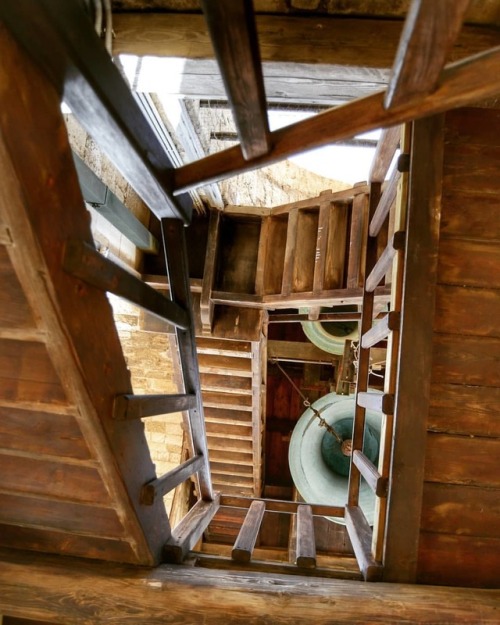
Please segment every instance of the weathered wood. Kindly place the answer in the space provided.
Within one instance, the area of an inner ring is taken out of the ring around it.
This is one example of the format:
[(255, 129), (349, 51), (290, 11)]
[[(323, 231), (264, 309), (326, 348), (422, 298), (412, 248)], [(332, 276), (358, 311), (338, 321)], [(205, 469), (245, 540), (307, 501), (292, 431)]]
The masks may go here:
[(252, 552), (255, 546), (266, 507), (264, 501), (260, 500), (256, 500), (251, 503), (241, 529), (233, 546), (231, 556), (233, 560), (241, 562), (249, 562), (252, 556)]
[(319, 196), (272, 207), (271, 212), (271, 216), (277, 216), (287, 214), (295, 209), (310, 209), (319, 208), (322, 204), (329, 203), (336, 203), (343, 206), (353, 200), (354, 196), (360, 193), (368, 193), (369, 189), (369, 185), (363, 185), (359, 183), (352, 187), (338, 191), (328, 190), (322, 191)]
[(316, 545), (312, 509), (310, 505), (298, 505), (297, 510), (297, 525), (296, 548), (296, 563), (298, 567), (305, 568), (316, 568)]
[(439, 77), (450, 52), (458, 36), (466, 10), (471, 0), (442, 0), (438, 3), (427, 0), (413, 0), (407, 15), (385, 99), (385, 108), (393, 108), (415, 100), (434, 91), (438, 84)]
[(368, 178), (369, 182), (375, 182), (382, 183), (385, 179), (400, 141), (401, 131), (401, 126), (393, 126), (383, 130), (379, 139), (373, 159)]
[[(287, 240), (287, 229), (288, 224), (286, 218), (274, 218), (269, 218), (269, 222), (266, 228), (267, 241), (262, 242), (266, 245), (265, 253), (261, 252), (264, 264), (262, 269), (258, 268), (257, 271), (263, 271), (262, 286), (262, 295), (281, 292), (284, 272), (285, 260), (285, 252)], [(259, 256), (259, 262), (261, 262), (261, 256)]]
[(265, 94), (255, 21), (251, 0), (221, 0), (215, 3), (203, 0), (202, 5), (228, 98), (230, 102), (244, 157), (250, 159), (266, 154), (269, 150), (270, 146)]
[(399, 330), (400, 324), (400, 313), (395, 311), (391, 311), (384, 316), (367, 332), (362, 337), (361, 342), (362, 348), (367, 348), (372, 347), (387, 337), (389, 333), (395, 330)]
[(266, 345), (266, 339), (262, 333), (260, 340), (252, 342), (252, 420), (253, 482), (253, 496), (260, 497), (262, 493), (264, 469), (263, 463), (264, 452), (263, 447), (265, 430), (264, 423), (264, 419), (266, 412), (266, 406), (265, 383), (267, 376), (267, 364), (265, 359)]
[(194, 455), (204, 457), (204, 466), (196, 473), (199, 484), (198, 491), (203, 499), (211, 500), (213, 495), (208, 460), (207, 444), (199, 379), (199, 369), (196, 348), (194, 327), (189, 280), (189, 275), (185, 236), (181, 220), (162, 219), (161, 226), (165, 250), (166, 263), (172, 301), (188, 312), (189, 327), (186, 331), (176, 328), (176, 334), (179, 351), (184, 390), (187, 395), (195, 394), (197, 399), (197, 406), (188, 410), (188, 419)]
[(144, 485), (141, 490), (140, 498), (142, 505), (152, 505), (156, 499), (161, 498), (180, 484), (189, 478), (198, 471), (204, 467), (204, 458), (198, 455), (191, 458), (162, 476)]
[[(488, 241), (477, 241), (465, 239), (455, 239), (442, 238), (440, 242), (440, 248), (438, 272), (438, 281), (442, 284), (480, 288), (500, 288), (500, 278), (498, 270), (500, 266), (500, 251), (497, 243)], [(490, 221), (496, 221), (490, 217)]]
[(120, 395), (115, 398), (113, 408), (113, 417), (118, 420), (139, 419), (150, 416), (166, 414), (188, 410), (196, 405), (196, 395), (174, 394), (170, 395), (160, 394), (158, 395)]
[[(295, 260), (295, 256), (298, 250), (297, 241), (299, 214), (299, 209), (294, 209), (289, 212), (286, 235), (286, 242), (284, 256), (283, 275), (281, 287), (281, 294), (288, 295), (293, 291), (293, 284)], [(275, 267), (269, 267), (269, 270), (274, 271)]]
[(355, 450), (353, 453), (353, 462), (356, 466), (374, 493), (379, 497), (387, 497), (388, 481), (386, 477), (382, 477), (373, 463), (359, 450)]
[(498, 311), (500, 306), (500, 290), (488, 288), (464, 288), (457, 286), (439, 285), (436, 289), (436, 311), (434, 325), (441, 333), (474, 335), (480, 337), (500, 337), (500, 319), (498, 315), (492, 315), (492, 311)]
[(386, 248), (372, 269), (366, 280), (365, 289), (370, 292), (374, 291), (389, 270), (393, 260), (397, 252), (404, 250), (405, 245), (406, 233), (402, 231), (399, 231), (394, 233)]
[(395, 412), (391, 474), (391, 487), (388, 500), (384, 564), (384, 579), (394, 581), (414, 581), (417, 569), (419, 530), (427, 434), (425, 420), (422, 416), (428, 414), (432, 355), (432, 330), (437, 266), (443, 149), (443, 117), (433, 117), (414, 123), (413, 135), (412, 162), (410, 174), (410, 189), (404, 281), (405, 285), (402, 304), (399, 355), (399, 377), (395, 398)]
[(146, 310), (152, 314), (168, 321), (179, 328), (186, 328), (188, 322), (186, 313), (182, 308), (167, 299), (157, 291), (140, 280), (126, 270), (107, 259), (87, 243), (75, 240), (69, 240), (66, 245), (63, 263), (64, 269), (70, 274), (96, 287), (124, 298)]
[[(313, 287), (313, 292), (319, 292), (324, 288), (325, 278), (326, 257), (328, 249), (327, 245), (329, 235), (330, 213), (332, 207), (330, 203), (323, 203), (319, 209), (314, 266)], [(315, 312), (315, 318), (319, 315), (320, 311), (318, 308)]]
[(396, 197), (400, 173), (397, 169), (394, 169), (388, 185), (384, 190), (380, 201), (370, 223), (369, 230), (369, 234), (374, 237), (378, 235), (395, 201)]
[(382, 574), (382, 566), (374, 560), (371, 551), (372, 531), (361, 509), (357, 506), (346, 506), (345, 513), (345, 520), (350, 539), (362, 574), (365, 581), (380, 581)]
[(206, 373), (232, 375), (236, 375), (242, 377), (252, 377), (251, 362), (247, 357), (221, 356), (216, 356), (209, 354), (200, 354), (199, 359), (199, 367), (201, 372)]
[(181, 563), (189, 552), (199, 540), (208, 525), (219, 508), (219, 493), (214, 493), (212, 501), (208, 501), (199, 500), (177, 526), (173, 529), (171, 537), (164, 547), (164, 551), (166, 560), (172, 562)]
[(437, 90), (414, 104), (405, 105), (388, 111), (383, 108), (384, 91), (330, 110), (271, 133), (272, 149), (265, 155), (249, 162), (245, 161), (238, 146), (217, 153), (193, 164), (189, 164), (174, 171), (174, 186), (176, 194), (202, 184), (273, 163), (299, 152), (329, 144), (352, 135), (382, 127), (388, 127), (464, 105), (496, 95), (499, 88), (498, 77), (500, 73), (500, 48), (495, 48), (476, 56), (446, 67)]
[(251, 395), (245, 394), (246, 395), (241, 395), (234, 393), (226, 393), (219, 391), (218, 392), (202, 391), (203, 406), (217, 408), (224, 408), (228, 409), (233, 408), (239, 410), (245, 410), (252, 411), (252, 399)]
[(355, 196), (353, 202), (351, 216), (351, 226), (349, 244), (347, 280), (347, 289), (354, 288), (361, 286), (364, 281), (366, 247), (366, 243), (368, 231), (368, 196), (360, 193)]
[[(270, 314), (269, 316), (268, 323), (295, 323), (309, 320), (309, 314), (291, 313), (286, 313), (284, 314)], [(358, 321), (361, 317), (361, 313), (355, 312), (348, 312), (344, 313), (320, 313), (318, 316), (317, 321)]]
[(234, 356), (250, 358), (252, 357), (250, 341), (234, 340), (226, 340), (221, 338), (203, 337), (196, 337), (197, 352), (201, 354), (210, 354), (220, 356)]
[(374, 410), (378, 410), (386, 414), (393, 414), (394, 408), (394, 398), (393, 394), (369, 392), (359, 392), (357, 395), (357, 403), (361, 406)]
[(267, 343), (267, 353), (268, 359), (274, 359), (293, 362), (323, 362), (327, 363), (338, 362), (339, 357), (325, 352), (316, 346), (308, 342), (297, 342), (287, 341), (269, 340)]
[[(267, 512), (277, 512), (291, 514), (295, 514), (297, 510), (298, 502), (285, 501), (274, 499), (262, 499), (265, 503)], [(320, 504), (309, 503), (312, 509), (314, 515), (344, 517), (344, 507), (331, 506)], [(235, 496), (229, 496), (223, 493), (221, 496), (221, 506), (227, 506), (248, 508), (255, 499)]]
[(200, 302), (200, 312), (203, 329), (211, 334), (213, 323), (213, 319), (214, 305), (211, 299), (212, 290), (215, 285), (217, 265), (217, 257), (219, 241), (219, 236), (221, 213), (217, 210), (212, 210), (210, 213), (207, 244), (203, 274), (202, 288)]
[(202, 390), (212, 391), (235, 392), (233, 393), (252, 395), (252, 385), (251, 380), (247, 378), (229, 375), (202, 373), (200, 376), (201, 386)]
[(0, 245), (0, 281), (2, 285), (2, 289), (0, 289), (0, 325), (3, 329), (7, 328), (16, 329), (35, 329), (36, 327), (32, 312), (10, 261), (7, 249)]

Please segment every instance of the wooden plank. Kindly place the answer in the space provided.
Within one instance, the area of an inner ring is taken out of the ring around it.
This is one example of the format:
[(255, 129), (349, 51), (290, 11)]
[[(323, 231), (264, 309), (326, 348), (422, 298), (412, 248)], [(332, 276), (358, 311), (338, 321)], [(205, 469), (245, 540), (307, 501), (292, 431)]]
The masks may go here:
[(500, 309), (500, 290), (494, 289), (461, 288), (456, 286), (438, 285), (436, 292), (436, 311), (434, 325), (436, 331), (444, 333), (492, 337), (500, 337), (500, 317), (497, 313)]
[(293, 254), (293, 278), (292, 291), (297, 292), (312, 291), (313, 287), (316, 245), (318, 230), (318, 212), (301, 210), (298, 214), (298, 221), (295, 248)]
[[(321, 204), (319, 210), (317, 231), (313, 283), (313, 292), (319, 292), (324, 288), (326, 260), (328, 249), (327, 245), (329, 236), (330, 214), (332, 210), (332, 206), (330, 202)], [(317, 310), (316, 315), (321, 311)]]
[(384, 251), (372, 269), (365, 282), (365, 289), (370, 292), (374, 291), (379, 284), (390, 269), (394, 258), (398, 251), (403, 251), (405, 246), (406, 233), (402, 231), (394, 232), (393, 239), (389, 241)]
[(189, 430), (191, 435), (193, 455), (202, 456), (204, 460), (204, 467), (199, 470), (197, 475), (198, 483), (198, 492), (205, 500), (211, 500), (213, 496), (208, 459), (207, 445), (199, 378), (199, 368), (196, 347), (189, 278), (188, 262), (184, 230), (181, 221), (172, 219), (162, 219), (161, 226), (165, 250), (166, 265), (171, 292), (172, 301), (188, 312), (189, 328), (185, 332), (176, 327), (176, 335), (179, 352), (184, 391), (188, 395), (195, 394), (197, 398), (197, 405), (188, 411)]
[(274, 359), (293, 362), (321, 362), (330, 363), (339, 361), (339, 357), (325, 352), (316, 346), (308, 342), (302, 341), (297, 341), (267, 340), (267, 355), (268, 359)]
[(229, 102), (230, 102), (244, 158), (248, 160), (265, 154), (270, 150), (269, 131), (266, 106), (266, 100), (253, 7), (250, 0), (222, 0), (216, 3), (203, 0), (202, 5), (208, 27)]
[(461, 194), (464, 198), (470, 195), (475, 196), (479, 190), (480, 194), (498, 196), (500, 185), (495, 173), (498, 169), (500, 158), (500, 146), (495, 144), (485, 145), (471, 143), (469, 144), (460, 144), (459, 149), (449, 150), (446, 156), (444, 175), (444, 189), (455, 194)]
[(473, 536), (487, 538), (500, 538), (500, 490), (493, 488), (483, 488), (475, 486), (434, 483), (426, 482), (424, 486), (424, 497), (422, 509), (421, 526), (423, 531), (450, 535)]
[(162, 476), (144, 485), (141, 491), (140, 497), (142, 505), (152, 505), (156, 500), (161, 498), (189, 478), (203, 467), (204, 461), (202, 456), (197, 455), (191, 458)]
[[(269, 316), (268, 323), (295, 323), (309, 320), (309, 314), (286, 313), (284, 314), (270, 314)], [(361, 313), (357, 312), (348, 312), (344, 313), (320, 313), (317, 320), (320, 321), (359, 321), (361, 318)]]
[(381, 565), (375, 561), (372, 555), (371, 550), (372, 531), (361, 509), (357, 506), (346, 506), (345, 513), (345, 519), (346, 525), (356, 557), (359, 566), (362, 574), (365, 581), (377, 581), (381, 579), (382, 571)]
[(434, 91), (437, 86), (443, 68), (460, 30), (465, 13), (470, 3), (470, 0), (445, 0), (437, 3), (426, 0), (413, 0), (407, 15), (385, 99), (386, 109), (394, 108), (415, 100)]
[(322, 191), (318, 196), (281, 205), (278, 205), (271, 208), (271, 216), (277, 216), (290, 213), (294, 209), (311, 209), (318, 208), (325, 203), (336, 203), (342, 206), (347, 204), (353, 200), (354, 196), (360, 193), (369, 193), (369, 184), (364, 185), (359, 183), (352, 187), (338, 191), (328, 190)]
[(393, 414), (394, 410), (394, 395), (385, 393), (365, 392), (358, 392), (357, 397), (357, 404), (366, 408), (380, 411), (386, 414)]
[(362, 347), (367, 348), (372, 347), (387, 337), (389, 333), (395, 330), (399, 330), (400, 324), (400, 313), (395, 311), (391, 311), (385, 315), (367, 332), (362, 336), (361, 343)]
[(0, 407), (0, 448), (47, 455), (85, 460), (91, 458), (92, 456), (77, 421), (74, 416), (21, 409), (14, 407)]
[(438, 279), (441, 284), (480, 288), (493, 288), (500, 289), (500, 252), (498, 242), (476, 241), (465, 239), (456, 239), (442, 238), (440, 242), (440, 249), (438, 271)]
[[(297, 238), (299, 215), (299, 209), (293, 209), (288, 216), (286, 235), (286, 242), (284, 256), (283, 275), (281, 287), (281, 294), (288, 295), (292, 292), (294, 273), (295, 256), (297, 252)], [(275, 267), (270, 267), (271, 272)]]
[(251, 377), (251, 361), (245, 357), (217, 356), (206, 354), (199, 354), (199, 367), (201, 372), (206, 373), (230, 375), (234, 375), (242, 377)]
[(266, 507), (264, 501), (256, 500), (251, 503), (241, 529), (233, 546), (231, 556), (233, 560), (240, 562), (249, 562), (252, 556), (252, 552), (255, 546)]
[(296, 548), (296, 565), (301, 568), (311, 569), (316, 568), (316, 544), (312, 510), (310, 505), (299, 505), (297, 508), (297, 525)]
[(390, 480), (391, 487), (387, 503), (387, 519), (384, 562), (384, 581), (415, 581), (417, 568), (419, 529), (427, 435), (424, 415), (428, 414), (432, 358), (433, 324), (439, 233), (440, 197), (442, 174), (443, 142), (443, 117), (432, 117), (415, 123), (413, 128), (406, 252), (399, 351), (399, 375), (395, 398), (393, 446)]
[(325, 112), (271, 133), (272, 148), (268, 154), (251, 161), (245, 161), (238, 146), (217, 153), (193, 164), (189, 164), (175, 170), (174, 187), (177, 193), (208, 182), (267, 165), (288, 157), (295, 153), (326, 145), (361, 132), (403, 123), (416, 118), (437, 113), (496, 95), (499, 89), (498, 78), (500, 74), (500, 49), (494, 49), (447, 67), (443, 72), (439, 87), (434, 93), (424, 97), (415, 104), (411, 104), (386, 111), (383, 106), (384, 92), (369, 96)]
[(240, 410), (252, 410), (252, 395), (241, 395), (234, 393), (202, 391), (202, 398), (204, 406), (215, 408), (220, 408)]
[[(446, 237), (469, 237), (473, 239), (480, 239), (494, 242), (500, 238), (500, 205), (497, 195), (492, 195), (482, 192), (480, 186), (476, 186), (468, 193), (466, 199), (463, 192), (456, 192), (452, 189), (444, 187), (443, 192), (443, 203), (441, 223), (442, 240)], [(482, 207), (482, 211), (477, 211), (477, 205)]]
[(212, 391), (222, 391), (227, 393), (252, 394), (252, 384), (249, 378), (227, 375), (207, 373), (200, 373), (201, 390)]
[(251, 424), (244, 426), (232, 425), (221, 423), (206, 422), (207, 431), (207, 435), (212, 436), (220, 435), (224, 437), (245, 440), (252, 440), (252, 429)]
[(376, 150), (372, 162), (368, 178), (369, 182), (375, 182), (382, 183), (385, 179), (400, 141), (401, 131), (401, 126), (394, 126), (383, 130), (377, 144)]
[(462, 384), (438, 384), (432, 383), (431, 388), (430, 407), (427, 426), (430, 431), (444, 432), (454, 434), (472, 435), (494, 437), (500, 437), (500, 388), (473, 386)]
[(70, 240), (66, 246), (63, 264), (64, 269), (70, 274), (96, 287), (124, 298), (144, 309), (156, 316), (166, 320), (177, 327), (185, 329), (188, 323), (185, 311), (174, 303), (121, 267), (108, 260), (84, 241)]
[[(298, 502), (293, 502), (274, 499), (261, 499), (266, 503), (266, 512), (277, 512), (291, 514), (296, 514)], [(331, 506), (320, 504), (308, 503), (311, 507), (314, 515), (344, 517), (344, 507)], [(221, 506), (248, 508), (256, 498), (237, 497), (221, 494)]]
[(353, 462), (356, 466), (370, 487), (377, 497), (387, 497), (388, 481), (386, 477), (382, 477), (373, 463), (359, 450), (355, 450), (353, 453)]
[(208, 525), (219, 508), (219, 501), (220, 497), (218, 493), (214, 493), (213, 500), (209, 501), (199, 500), (191, 509), (178, 525), (174, 529), (171, 537), (164, 548), (165, 557), (167, 561), (181, 563), (189, 552), (199, 540)]
[(496, 338), (457, 335), (435, 334), (433, 340), (432, 383), (446, 383), (493, 387), (500, 387), (500, 373), (498, 365), (498, 353), (500, 353), (500, 340)]
[(347, 280), (347, 289), (354, 288), (361, 286), (364, 281), (364, 272), (366, 248), (366, 241), (368, 229), (368, 197), (364, 194), (359, 194), (354, 197), (351, 216), (351, 226), (349, 244)]
[(113, 408), (113, 418), (120, 420), (139, 419), (150, 416), (160, 415), (183, 411), (194, 407), (196, 403), (196, 395), (176, 394), (166, 395), (162, 394), (154, 395), (128, 395), (120, 395), (115, 398)]
[(213, 322), (213, 315), (214, 305), (211, 299), (211, 294), (215, 284), (217, 265), (217, 259), (221, 213), (217, 210), (212, 210), (210, 213), (208, 231), (208, 236), (203, 274), (202, 290), (200, 301), (200, 311), (202, 324), (203, 328), (206, 332), (211, 333)]
[(0, 328), (12, 328), (21, 329), (36, 328), (35, 321), (33, 315), (11, 263), (6, 248), (0, 245), (0, 282), (3, 286), (0, 290)]
[(500, 540), (487, 539), (465, 536), (454, 536), (422, 532), (420, 540), (418, 582), (425, 584), (452, 584), (458, 586), (464, 586), (482, 588), (498, 588), (499, 577), (498, 570), (498, 561), (500, 557)]
[(263, 460), (264, 454), (264, 445), (266, 405), (266, 392), (267, 366), (266, 357), (267, 337), (262, 333), (259, 341), (252, 342), (252, 414), (253, 480), (253, 496), (261, 497), (264, 479), (264, 464)]
[[(45, 5), (45, 1), (38, 3), (28, 20), (24, 14), (28, 5), (10, 3), (2, 5), (2, 18), (25, 48), (44, 70), (58, 93), (65, 93), (65, 100), (71, 110), (157, 217), (176, 217), (189, 221), (193, 205), (185, 199), (175, 200), (166, 181), (165, 171), (172, 169), (170, 160), (149, 123), (143, 115), (128, 86), (103, 46), (97, 45), (98, 37), (90, 21), (86, 19), (81, 6), (60, 2), (56, 8), (52, 0)], [(70, 80), (66, 70), (70, 67), (81, 80)], [(75, 37), (78, 37), (79, 45), (74, 46)]]
[[(181, 621), (189, 620), (196, 625), (200, 625), (210, 617), (231, 625), (240, 625), (261, 618), (264, 605), (267, 618), (279, 625), (296, 620), (299, 613), (304, 625), (325, 625), (332, 622), (332, 613), (341, 614), (345, 624), (371, 620), (376, 613), (381, 622), (407, 625), (410, 618), (414, 623), (457, 622), (480, 622), (484, 625), (497, 625), (499, 591), (448, 587), (424, 587), (417, 585), (393, 585), (361, 584), (357, 581), (325, 579), (320, 582), (299, 578), (277, 576), (269, 573), (251, 575), (183, 566), (172, 567), (164, 565), (152, 570), (109, 563), (105, 565), (88, 560), (64, 559), (56, 556), (25, 554), (4, 548), (0, 560), (0, 606), (2, 613), (22, 617), (28, 604), (30, 617), (59, 622), (83, 622), (91, 620), (97, 625), (103, 625), (116, 616), (118, 604), (122, 615), (126, 614), (130, 625), (139, 625), (147, 621), (150, 625), (161, 625), (174, 617)], [(96, 601), (100, 608), (96, 614)]]
[(255, 293), (261, 296), (264, 292), (264, 282), (266, 261), (268, 253), (268, 249), (270, 233), (271, 221), (270, 216), (263, 216), (261, 223), (257, 260), (255, 283)]
[(226, 356), (235, 356), (251, 358), (251, 343), (247, 341), (228, 340), (209, 337), (197, 337), (196, 340), (197, 349), (198, 353)]
[(378, 235), (396, 199), (398, 184), (400, 176), (400, 172), (395, 168), (392, 173), (388, 185), (384, 190), (380, 201), (370, 223), (369, 230), (369, 234), (374, 237)]
[(500, 450), (500, 440), (492, 438), (472, 438), (468, 436), (461, 436), (436, 433), (429, 433), (427, 437), (425, 477), (426, 481), (487, 486), (496, 488), (500, 487), (500, 477), (496, 469)]

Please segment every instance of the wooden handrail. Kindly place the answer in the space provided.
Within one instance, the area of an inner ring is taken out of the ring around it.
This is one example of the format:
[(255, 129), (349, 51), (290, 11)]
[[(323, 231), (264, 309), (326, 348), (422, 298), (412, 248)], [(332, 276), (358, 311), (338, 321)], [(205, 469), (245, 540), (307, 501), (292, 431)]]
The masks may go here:
[(156, 499), (162, 497), (189, 478), (198, 471), (203, 468), (204, 463), (204, 459), (200, 454), (190, 459), (158, 478), (144, 485), (141, 491), (140, 501), (144, 505), (153, 505)]

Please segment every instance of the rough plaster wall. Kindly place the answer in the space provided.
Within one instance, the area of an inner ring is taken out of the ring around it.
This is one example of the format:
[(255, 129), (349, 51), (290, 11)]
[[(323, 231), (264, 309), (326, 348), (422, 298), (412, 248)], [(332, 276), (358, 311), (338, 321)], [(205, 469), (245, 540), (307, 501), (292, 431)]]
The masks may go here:
[[(140, 329), (140, 312), (138, 308), (118, 298), (110, 296), (117, 328), (127, 365), (131, 373), (132, 385), (135, 394), (157, 394), (178, 392), (174, 377), (174, 372), (167, 333), (147, 332)], [(152, 459), (156, 466), (157, 477), (180, 465), (183, 442), (182, 413), (166, 414), (144, 419), (145, 431)], [(170, 510), (174, 492), (173, 491), (165, 497), (167, 512)]]

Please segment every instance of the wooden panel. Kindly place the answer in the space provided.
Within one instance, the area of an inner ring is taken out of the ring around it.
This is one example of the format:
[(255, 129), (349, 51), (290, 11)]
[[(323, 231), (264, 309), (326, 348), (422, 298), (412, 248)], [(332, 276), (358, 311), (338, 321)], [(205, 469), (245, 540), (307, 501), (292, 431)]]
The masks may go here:
[(500, 488), (500, 475), (498, 471), (498, 459), (500, 455), (500, 439), (484, 438), (478, 438), (467, 436), (459, 436), (434, 433), (429, 433), (427, 438), (425, 476), (426, 481), (496, 487)]
[(365, 581), (377, 581), (381, 579), (382, 571), (381, 567), (373, 558), (371, 551), (372, 531), (361, 509), (357, 506), (346, 506), (345, 521), (357, 560)]
[(207, 422), (213, 422), (233, 424), (237, 425), (246, 424), (251, 424), (251, 417), (247, 411), (220, 409), (207, 407), (205, 411), (205, 417)]
[(328, 238), (323, 288), (327, 290), (341, 288), (344, 283), (344, 268), (346, 256), (347, 229), (348, 215), (348, 208), (347, 204), (335, 203), (331, 207), (329, 213)]
[(109, 504), (109, 496), (96, 468), (75, 465), (48, 460), (23, 456), (9, 455), (5, 453), (0, 453), (0, 473), (3, 477), (3, 488), (21, 493), (29, 493), (59, 497), (70, 501)]
[(368, 231), (368, 206), (367, 195), (363, 194), (359, 194), (354, 197), (351, 216), (351, 226), (349, 244), (349, 252), (347, 278), (347, 288), (355, 288), (362, 285), (364, 278), (365, 257), (366, 249), (366, 239)]
[(197, 349), (198, 353), (232, 356), (251, 357), (251, 348), (250, 343), (246, 341), (228, 340), (204, 337), (197, 337), (196, 340)]
[(122, 525), (114, 509), (61, 501), (55, 499), (28, 497), (12, 493), (0, 492), (0, 523), (12, 525), (32, 526), (36, 525), (51, 529), (77, 533), (88, 533), (96, 536), (114, 538), (122, 537), (124, 532)]
[(474, 193), (470, 192), (466, 197), (461, 193), (450, 190), (443, 195), (441, 223), (441, 236), (452, 236), (478, 238), (486, 240), (500, 240), (500, 204), (498, 197), (482, 193), (480, 187), (474, 187)]
[(0, 283), (2, 287), (0, 290), (0, 328), (35, 328), (35, 323), (32, 312), (13, 269), (8, 256), (6, 248), (0, 245)]
[(461, 107), (447, 112), (446, 117), (445, 139), (446, 145), (451, 147), (445, 149), (455, 150), (453, 146), (471, 145), (480, 145), (489, 146), (498, 142), (498, 133), (500, 130), (500, 111), (494, 108), (490, 109), (465, 107)]
[(500, 493), (499, 489), (484, 488), (471, 486), (434, 483), (425, 483), (424, 488), (424, 497), (422, 509), (421, 526), (422, 530), (437, 533), (485, 537), (500, 538)]
[[(265, 618), (276, 625), (288, 625), (300, 616), (303, 625), (327, 625), (340, 615), (345, 625), (373, 621), (375, 615), (379, 622), (395, 625), (448, 623), (497, 625), (499, 592), (442, 587), (422, 587), (418, 585), (363, 584), (356, 581), (330, 579), (321, 581), (289, 578), (268, 573), (245, 575), (224, 571), (207, 570), (188, 566), (161, 566), (154, 569), (97, 563), (46, 556), (37, 557), (4, 549), (0, 558), (0, 611), (9, 615), (26, 616), (26, 605), (31, 617), (63, 623), (92, 622), (96, 625), (104, 625), (112, 619), (126, 619), (129, 625), (161, 625), (173, 619), (198, 625), (212, 621), (233, 625), (247, 625)], [(446, 560), (447, 554), (439, 554)]]
[[(286, 295), (290, 294), (292, 290), (294, 279), (294, 274), (295, 258), (298, 252), (298, 243), (297, 239), (298, 235), (298, 222), (300, 213), (298, 208), (292, 208), (288, 214), (285, 250), (284, 254), (283, 273), (281, 292)], [(270, 271), (275, 268), (270, 267)]]
[(81, 556), (86, 558), (111, 559), (117, 562), (133, 563), (137, 561), (136, 556), (129, 543), (121, 540), (114, 540), (92, 536), (91, 537), (74, 534), (15, 526), (0, 525), (0, 546), (10, 548)]
[(469, 4), (469, 0), (445, 0), (430, 3), (425, 0), (413, 0), (407, 15), (385, 99), (386, 108), (396, 107), (405, 104), (433, 91), (437, 85), (442, 70), (460, 30), (463, 18)]
[(200, 354), (199, 359), (199, 363), (200, 371), (204, 373), (221, 373), (227, 375), (231, 375), (232, 374), (244, 377), (251, 377), (251, 361), (246, 358), (237, 358), (226, 356), (216, 356)]
[(452, 286), (439, 285), (436, 290), (436, 306), (434, 326), (437, 331), (445, 333), (491, 337), (500, 337), (500, 290), (486, 289), (464, 288)]
[(202, 373), (200, 377), (202, 390), (219, 391), (223, 391), (229, 393), (251, 394), (252, 390), (251, 385), (251, 379), (243, 377), (205, 373)]
[(385, 179), (400, 141), (401, 131), (401, 126), (395, 126), (383, 130), (379, 139), (373, 159), (369, 175), (369, 181), (373, 183), (376, 182), (382, 183)]
[(256, 500), (251, 503), (240, 531), (233, 547), (231, 556), (233, 560), (241, 562), (249, 562), (258, 536), (261, 524), (265, 511), (265, 502)]
[[(500, 289), (500, 247), (497, 242), (473, 241), (465, 239), (449, 239), (443, 238), (440, 243), (438, 274), (438, 281), (442, 284), (486, 288), (495, 288)], [(490, 215), (490, 224), (494, 221)], [(480, 213), (485, 209), (481, 207)]]
[(461, 194), (465, 202), (468, 200), (468, 193), (475, 195), (479, 189), (481, 194), (498, 196), (500, 189), (500, 182), (497, 174), (500, 163), (500, 147), (496, 145), (482, 145), (468, 144), (460, 145), (460, 149), (448, 150), (445, 163), (443, 185), (444, 191), (452, 189), (454, 194)]
[(204, 406), (208, 406), (216, 408), (233, 408), (239, 410), (243, 410), (247, 409), (251, 410), (252, 406), (252, 395), (241, 395), (234, 393), (213, 392), (207, 391), (202, 391), (202, 398)]
[(311, 291), (313, 287), (314, 272), (316, 245), (318, 226), (318, 211), (307, 211), (303, 210), (298, 213), (298, 228), (296, 244), (293, 261), (293, 284), (292, 288), (293, 292)]
[(436, 383), (452, 383), (482, 386), (500, 386), (500, 372), (498, 364), (498, 355), (500, 351), (500, 340), (495, 338), (445, 335), (435, 334), (433, 341), (432, 381)]
[(420, 535), (418, 582), (425, 584), (438, 584), (473, 587), (497, 588), (500, 582), (500, 575), (498, 567), (500, 556), (500, 540), (487, 539), (464, 536), (454, 536), (424, 532)]
[(429, 430), (460, 434), (495, 437), (500, 437), (500, 388), (473, 386), (462, 384), (431, 384), (430, 407), (427, 426)]
[(0, 448), (17, 450), (39, 454), (48, 454), (53, 456), (68, 457), (82, 459), (89, 459), (91, 455), (75, 417), (61, 414), (52, 414), (4, 407), (0, 407)]

